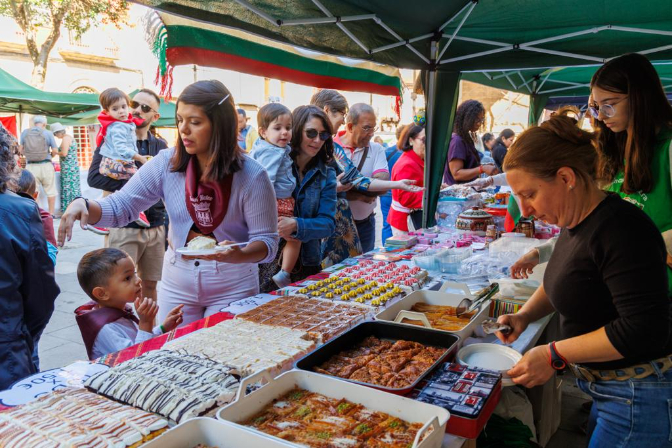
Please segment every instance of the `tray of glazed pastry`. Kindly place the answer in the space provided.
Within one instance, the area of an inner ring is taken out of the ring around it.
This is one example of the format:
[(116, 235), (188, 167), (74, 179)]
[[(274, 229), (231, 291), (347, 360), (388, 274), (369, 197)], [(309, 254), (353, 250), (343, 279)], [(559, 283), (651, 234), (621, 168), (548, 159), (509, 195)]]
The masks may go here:
[(379, 307), (384, 306), (389, 302), (405, 296), (408, 291), (390, 282), (382, 284), (375, 280), (369, 281), (363, 278), (356, 279), (343, 275), (341, 277), (334, 275), (322, 280), (318, 280), (299, 288), (296, 292), (314, 298), (319, 298), (341, 302), (349, 302), (370, 307)]
[(237, 318), (267, 325), (286, 327), (307, 332), (310, 337), (320, 344), (326, 342), (367, 318), (370, 310), (364, 307), (299, 296), (283, 296), (247, 312), (238, 315)]
[(260, 324), (242, 319), (232, 319), (220, 323), (216, 325), (173, 340), (163, 346), (164, 350), (169, 350), (183, 354), (201, 355), (219, 363), (232, 367), (244, 377), (265, 369), (275, 375), (291, 368), (293, 363), (316, 346), (315, 342), (306, 331), (277, 326)]
[(295, 365), (296, 369), (333, 376), (395, 394), (405, 394), (411, 391), (425, 375), (457, 349), (459, 337), (451, 334), (429, 329), (376, 321), (363, 323), (336, 338), (299, 360)]
[(166, 419), (148, 412), (110, 400), (81, 388), (63, 388), (45, 395), (30, 403), (0, 412), (0, 447), (137, 447), (159, 435), (167, 429), (169, 423)]
[(266, 377), (268, 384), (246, 396), (241, 393), (247, 384), (260, 380), (254, 376), (244, 380), (236, 400), (218, 412), (217, 417), (246, 430), (284, 440), (294, 446), (325, 447), (339, 447), (440, 448), (449, 414), (447, 410), (431, 405), (309, 372), (291, 371), (273, 379)]
[[(456, 316), (456, 308), (464, 298), (475, 300), (476, 296), (471, 294), (467, 285), (450, 282), (445, 282), (439, 291), (420, 290), (412, 293), (383, 310), (376, 315), (376, 320), (381, 321), (395, 322), (411, 326), (422, 326), (444, 332), (448, 332), (458, 335), (462, 341), (473, 335), (477, 327), (488, 317), (490, 299), (486, 299), (480, 308), (460, 316)], [(463, 291), (459, 294), (447, 292), (451, 290)]]
[(97, 393), (113, 399), (165, 417), (177, 423), (206, 413), (231, 401), (239, 384), (239, 375), (236, 370), (200, 356), (181, 354), (164, 350), (152, 351), (92, 376), (85, 383), (85, 387)]

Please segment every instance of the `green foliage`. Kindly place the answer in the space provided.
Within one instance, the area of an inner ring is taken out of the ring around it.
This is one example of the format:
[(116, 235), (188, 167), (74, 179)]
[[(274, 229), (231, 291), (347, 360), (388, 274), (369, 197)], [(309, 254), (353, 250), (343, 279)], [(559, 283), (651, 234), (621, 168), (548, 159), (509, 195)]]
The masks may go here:
[[(125, 23), (127, 17), (128, 3), (124, 0), (0, 0), (0, 15), (7, 16), (15, 19), (20, 24), (25, 19), (26, 31), (35, 31), (40, 27), (51, 28), (56, 25), (61, 25), (73, 32), (79, 37), (93, 26), (99, 23), (111, 23), (118, 25)], [(17, 11), (21, 13), (17, 18)]]

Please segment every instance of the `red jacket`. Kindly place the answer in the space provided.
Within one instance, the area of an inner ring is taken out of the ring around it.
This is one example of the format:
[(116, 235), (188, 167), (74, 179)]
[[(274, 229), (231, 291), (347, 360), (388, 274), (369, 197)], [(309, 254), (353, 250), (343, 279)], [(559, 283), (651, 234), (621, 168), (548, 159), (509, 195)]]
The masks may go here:
[[(417, 210), (422, 209), (423, 196), (423, 192), (409, 192), (395, 188), (392, 192), (392, 205), (389, 211), (387, 221), (391, 226), (399, 230), (408, 231), (407, 218), (410, 212), (398, 210), (403, 209)], [(416, 180), (416, 185), (424, 187), (424, 162), (412, 149), (403, 153), (392, 169), (392, 181), (407, 179)]]
[(129, 123), (133, 122), (136, 126), (140, 126), (144, 123), (144, 119), (138, 118), (133, 117), (130, 112), (126, 120), (118, 120), (112, 117), (106, 113), (101, 111), (98, 117), (101, 127), (97, 135), (96, 140), (96, 147), (99, 147), (102, 143), (106, 134), (107, 127), (112, 123), (117, 121), (121, 121), (125, 123)]

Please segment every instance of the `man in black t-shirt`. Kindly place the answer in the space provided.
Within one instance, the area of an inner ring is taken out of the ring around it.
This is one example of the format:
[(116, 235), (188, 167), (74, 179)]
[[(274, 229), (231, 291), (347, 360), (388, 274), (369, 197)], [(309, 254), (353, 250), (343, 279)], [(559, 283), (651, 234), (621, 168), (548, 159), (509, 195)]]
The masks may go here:
[[(142, 281), (142, 296), (157, 299), (157, 285), (161, 278), (163, 259), (165, 252), (166, 226), (166, 215), (164, 203), (160, 201), (144, 212), (149, 222), (149, 228), (145, 228), (133, 222), (123, 228), (109, 229), (109, 234), (106, 238), (105, 246), (121, 249), (127, 252), (134, 261), (138, 269), (138, 274)], [(166, 142), (154, 136), (150, 131), (150, 126), (160, 118), (159, 110), (160, 104), (160, 99), (157, 94), (148, 89), (142, 89), (133, 98), (131, 105), (131, 112), (134, 117), (144, 119), (143, 126), (136, 126), (137, 148), (140, 155), (152, 157), (156, 156), (160, 150), (167, 148)], [(88, 182), (91, 187), (100, 189), (106, 192), (113, 192), (122, 188), (128, 180), (115, 180), (100, 174), (99, 168), (102, 157), (98, 147), (94, 153), (88, 176)]]

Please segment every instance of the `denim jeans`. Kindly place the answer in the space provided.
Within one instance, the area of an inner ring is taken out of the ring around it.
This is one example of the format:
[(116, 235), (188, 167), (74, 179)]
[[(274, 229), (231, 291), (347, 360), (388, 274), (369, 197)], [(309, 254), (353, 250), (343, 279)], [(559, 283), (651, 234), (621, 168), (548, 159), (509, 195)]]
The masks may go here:
[(392, 230), (391, 226), (387, 221), (387, 217), (391, 206), (392, 198), (391, 192), (386, 193), (386, 194), (379, 197), (383, 220), (382, 233), (381, 237), (383, 246), (385, 243), (386, 239), (392, 237)]
[(368, 252), (374, 249), (375, 245), (375, 213), (373, 213), (368, 217), (363, 220), (355, 222), (362, 247), (364, 253)]
[(603, 381), (589, 382), (577, 379), (579, 388), (594, 399), (588, 425), (589, 448), (607, 447), (611, 448), (660, 447), (672, 447), (672, 369), (662, 373), (655, 367), (657, 372), (645, 378), (622, 381)]

